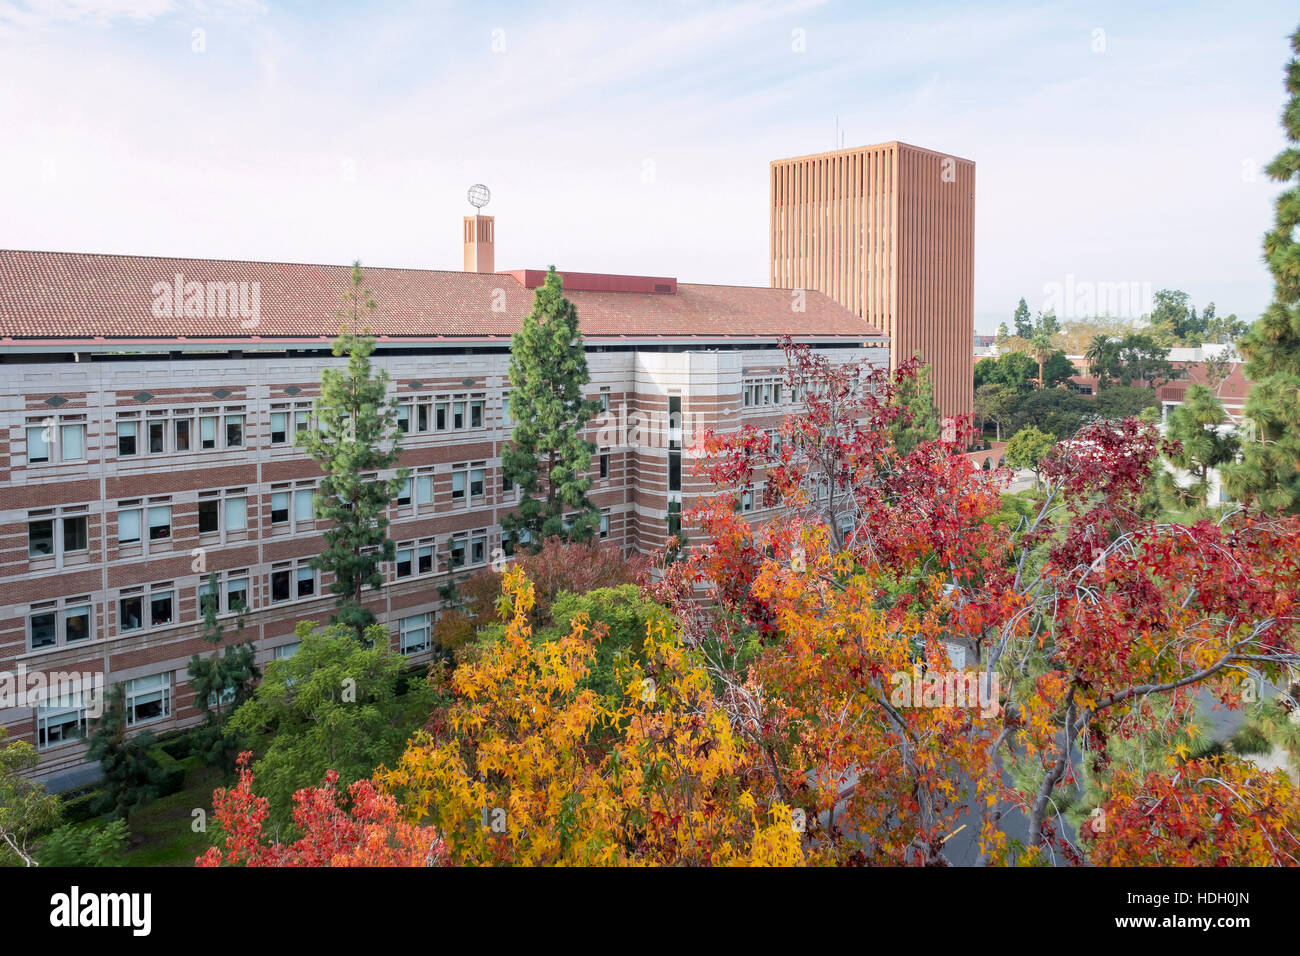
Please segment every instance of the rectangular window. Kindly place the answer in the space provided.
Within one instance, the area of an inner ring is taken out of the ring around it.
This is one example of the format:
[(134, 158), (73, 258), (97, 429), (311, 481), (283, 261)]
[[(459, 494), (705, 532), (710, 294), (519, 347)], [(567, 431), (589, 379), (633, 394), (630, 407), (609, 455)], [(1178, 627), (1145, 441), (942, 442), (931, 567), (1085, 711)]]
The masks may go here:
[(417, 574), (426, 574), (432, 572), (434, 565), (435, 546), (431, 544), (418, 546), (417, 555)]
[(458, 402), (454, 402), (452, 406), (452, 427), (455, 429), (461, 429), (465, 427), (465, 402), (462, 401)]
[(82, 694), (78, 693), (63, 696), (37, 708), (37, 726), (38, 748), (43, 749), (63, 743), (84, 738), (87, 732), (88, 717)]
[(608, 389), (602, 389), (599, 394), (600, 410), (602, 414), (609, 412), (610, 400), (610, 393)]
[(451, 566), (453, 569), (463, 567), (466, 562), (466, 537), (463, 535), (457, 535), (452, 537), (451, 542)]
[(62, 424), (60, 428), (60, 461), (70, 461), (85, 460), (85, 444), (86, 426), (79, 424)]
[(219, 530), (219, 501), (215, 498), (198, 500), (198, 529), (200, 534), (215, 533)]
[(602, 450), (599, 459), (599, 472), (600, 478), (605, 479), (609, 477), (610, 463), (610, 453), (606, 450)]
[(237, 613), (245, 610), (249, 607), (248, 596), (249, 582), (246, 572), (228, 572), (226, 591), (226, 609), (230, 612)]
[(150, 454), (161, 454), (165, 452), (165, 443), (166, 421), (154, 419), (147, 422), (147, 428), (148, 450)]
[(137, 595), (123, 596), (119, 598), (119, 630), (123, 632), (133, 631), (142, 628), (144, 623), (143, 612), (143, 596)]
[(436, 404), (436, 427), (438, 431), (446, 430), (448, 425), (448, 402), (440, 402)]
[(679, 492), (681, 489), (681, 451), (670, 451), (668, 454), (668, 491), (673, 492)]
[(315, 570), (309, 566), (300, 566), (296, 572), (296, 593), (298, 597), (312, 596), (315, 592)]
[(160, 719), (170, 716), (171, 710), (171, 674), (167, 673), (148, 677), (139, 678), (125, 682), (125, 699), (126, 721), (129, 726)]
[(136, 509), (119, 511), (117, 520), (118, 526), (118, 537), (119, 545), (136, 544), (140, 543), (141, 529), (141, 509)]
[(419, 475), (416, 482), (417, 503), (421, 505), (430, 504), (433, 502), (433, 475)]
[(452, 472), (452, 496), (453, 501), (464, 499), (466, 487), (466, 473), (464, 469)]
[(117, 433), (118, 455), (122, 457), (135, 455), (137, 451), (137, 443), (138, 423), (133, 421), (118, 421), (117, 426)]
[(295, 490), (295, 522), (301, 522), (314, 521), (314, 489), (307, 488)]
[(398, 491), (396, 498), (396, 505), (401, 506), (410, 505), (412, 498), (412, 481), (409, 477), (404, 479)]
[(49, 433), (46, 427), (42, 426), (27, 427), (27, 456), (29, 464), (46, 463), (51, 460), (50, 443), (47, 437)]
[(64, 639), (68, 644), (88, 639), (91, 633), (92, 607), (88, 604), (82, 604), (75, 606), (66, 606), (64, 612)]
[(600, 539), (608, 539), (610, 532), (610, 515), (607, 513), (602, 513), (600, 517)]
[(168, 540), (171, 536), (171, 528), (172, 510), (170, 506), (151, 506), (148, 511), (149, 541)]
[(218, 420), (216, 416), (204, 416), (199, 419), (200, 425), (200, 447), (205, 450), (216, 448), (217, 437), (217, 422)]
[(226, 432), (226, 448), (243, 447), (244, 423), (244, 416), (239, 414), (225, 416)]
[(270, 416), (270, 440), (272, 444), (282, 444), (287, 442), (288, 432), (288, 412), (272, 412)]
[(54, 554), (54, 519), (41, 519), (29, 522), (29, 557), (39, 557), (50, 556)]
[(410, 429), (410, 424), (411, 406), (407, 404), (398, 405), (397, 412), (397, 429), (404, 434), (409, 433)]
[(294, 417), (295, 433), (301, 433), (306, 432), (310, 427), (311, 412), (307, 410), (298, 410), (294, 412)]
[(667, 504), (667, 528), (669, 536), (680, 536), (681, 532), (681, 503), (678, 501), (669, 501)]
[(174, 610), (173, 603), (173, 591), (155, 591), (150, 593), (150, 620), (151, 626), (158, 626), (172, 623)]
[(400, 578), (412, 575), (412, 566), (413, 548), (409, 547), (399, 547), (396, 551), (396, 577)]
[(420, 433), (428, 431), (430, 426), (429, 413), (430, 409), (428, 404), (422, 403), (417, 406), (417, 429)]
[(481, 400), (470, 401), (470, 428), (479, 428), (483, 426), (483, 420), (484, 402)]
[(63, 529), (63, 550), (64, 554), (88, 550), (88, 517), (84, 515), (73, 517), (63, 517), (62, 521)]
[(286, 660), (294, 656), (300, 648), (300, 642), (294, 642), (292, 643), (278, 646), (273, 649), (273, 660)]
[(290, 569), (272, 570), (271, 577), (271, 601), (276, 602), (288, 600), (290, 596)]
[(57, 610), (50, 609), (31, 614), (29, 618), (29, 632), (30, 648), (34, 650), (54, 646), (57, 642)]
[(227, 532), (245, 530), (247, 526), (247, 499), (243, 497), (231, 497), (225, 499), (225, 507), (224, 512)]
[(174, 421), (174, 443), (176, 451), (186, 451), (190, 450), (190, 438), (191, 420), (187, 418), (179, 418)]
[(485, 469), (481, 468), (470, 470), (470, 496), (474, 498), (482, 497), (485, 492)]
[(271, 496), (271, 520), (272, 524), (288, 523), (289, 519), (290, 491), (273, 492)]
[(417, 653), (428, 650), (431, 645), (431, 636), (430, 617), (428, 613), (401, 618), (399, 624), (399, 642), (400, 652), (405, 655)]
[(487, 560), (486, 541), (486, 532), (476, 532), (471, 540), (470, 563), (476, 565), (484, 564)]

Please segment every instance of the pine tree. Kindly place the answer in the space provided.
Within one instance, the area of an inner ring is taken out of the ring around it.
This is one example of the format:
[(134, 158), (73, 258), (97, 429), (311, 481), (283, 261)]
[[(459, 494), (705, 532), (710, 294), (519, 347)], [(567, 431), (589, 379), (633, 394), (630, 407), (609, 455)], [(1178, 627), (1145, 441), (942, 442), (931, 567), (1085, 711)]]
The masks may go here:
[(501, 524), (511, 543), (537, 550), (547, 538), (558, 537), (568, 541), (589, 541), (599, 528), (599, 512), (586, 496), (592, 482), (588, 475), (595, 446), (580, 437), (585, 426), (600, 405), (583, 397), (589, 374), (575, 307), (563, 296), (561, 279), (553, 265), (535, 296), (533, 309), (513, 338), (509, 369), (511, 418), (516, 422), (511, 442), (502, 453), (503, 475), (521, 489), (521, 498), (517, 513), (504, 515)]
[(333, 356), (349, 358), (346, 370), (326, 369), (322, 371), (321, 394), (314, 405), (318, 428), (299, 433), (298, 441), (319, 464), (325, 474), (314, 497), (315, 517), (332, 522), (324, 536), (324, 551), (312, 559), (312, 568), (335, 575), (329, 589), (336, 597), (333, 622), (352, 628), (359, 640), (374, 617), (363, 605), (363, 588), (383, 585), (380, 563), (395, 559), (395, 545), (387, 536), (389, 521), (385, 512), (410, 472), (401, 468), (394, 478), (382, 479), (378, 473), (393, 467), (400, 458), (396, 402), (388, 398), (389, 375), (383, 369), (375, 370), (370, 360), (376, 344), (361, 320), (376, 307), (368, 291), (364, 289), (360, 262), (353, 264), (350, 288), (344, 297), (345, 309), (338, 314), (345, 324), (333, 346)]
[[(221, 651), (224, 636), (224, 626), (218, 618), (219, 596), (217, 574), (209, 576), (207, 592), (201, 600), (203, 619), (202, 639), (214, 647), (211, 656), (193, 655), (188, 667), (190, 685), (194, 693), (194, 705), (204, 714), (204, 727), (196, 748), (208, 764), (233, 771), (239, 751), (243, 748), (241, 740), (222, 733), (227, 718), (249, 695), (260, 674), (255, 662), (255, 646), (252, 640), (226, 647), (224, 656)], [(242, 608), (236, 620), (236, 631), (243, 628)]]
[(87, 754), (90, 760), (99, 762), (103, 771), (105, 796), (101, 804), (102, 810), (128, 822), (133, 811), (157, 798), (160, 793), (164, 772), (149, 752), (156, 742), (152, 734), (147, 731), (128, 737), (125, 707), (125, 692), (122, 684), (116, 684), (108, 695), (106, 708), (91, 737)]
[(1016, 336), (1026, 339), (1031, 338), (1034, 332), (1034, 327), (1026, 300), (1022, 296), (1013, 315)]
[(941, 430), (939, 414), (935, 404), (929, 364), (921, 366), (917, 376), (903, 379), (894, 395), (894, 403), (903, 411), (889, 426), (894, 448), (902, 455), (909, 454), (919, 443), (938, 439)]
[(1209, 388), (1198, 383), (1188, 386), (1184, 403), (1169, 412), (1167, 438), (1179, 442), (1178, 450), (1166, 456), (1172, 465), (1190, 475), (1191, 485), (1180, 486), (1172, 472), (1163, 472), (1158, 482), (1163, 499), (1178, 508), (1203, 508), (1207, 505), (1210, 471), (1236, 459), (1238, 441), (1234, 435), (1221, 433), (1220, 428), (1229, 421), (1222, 404)]
[[(1243, 459), (1225, 470), (1228, 490), (1235, 498), (1268, 511), (1300, 513), (1300, 246), (1294, 235), (1300, 220), (1300, 58), (1294, 57), (1287, 63), (1285, 89), (1290, 96), (1281, 118), (1289, 144), (1265, 169), (1272, 180), (1288, 184), (1275, 200), (1275, 226), (1264, 235), (1265, 259), (1274, 279), (1273, 303), (1238, 344), (1246, 359), (1245, 375), (1254, 382), (1245, 406), (1245, 417), (1253, 423), (1254, 435), (1243, 447)], [(1291, 37), (1292, 50), (1300, 57), (1300, 28)]]

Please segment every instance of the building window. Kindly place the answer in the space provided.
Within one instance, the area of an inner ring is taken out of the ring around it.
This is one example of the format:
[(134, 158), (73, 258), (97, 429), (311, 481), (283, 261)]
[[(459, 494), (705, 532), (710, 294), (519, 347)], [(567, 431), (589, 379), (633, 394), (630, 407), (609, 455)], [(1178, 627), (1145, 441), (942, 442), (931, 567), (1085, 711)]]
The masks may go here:
[(483, 427), (484, 421), (484, 408), (485, 402), (479, 398), (470, 402), (470, 428), (479, 428)]
[(485, 493), (485, 480), (486, 472), (485, 467), (476, 467), (470, 470), (469, 479), (469, 489), (471, 498), (482, 498)]
[(296, 562), (287, 562), (282, 565), (274, 566), (271, 572), (271, 602), (278, 602), (314, 596), (316, 592), (316, 571), (310, 565), (310, 559), (302, 559)]
[(401, 618), (399, 622), (399, 648), (401, 653), (405, 655), (413, 654), (428, 650), (431, 645), (431, 617), (429, 612)]
[(149, 541), (154, 542), (171, 538), (172, 509), (170, 505), (158, 505), (148, 507), (148, 519)]
[(173, 623), (175, 619), (175, 606), (173, 585), (170, 581), (151, 585), (147, 592), (144, 587), (134, 587), (120, 592), (118, 602), (118, 631), (124, 633)]
[(609, 412), (610, 404), (610, 390), (607, 386), (600, 389), (598, 400), (600, 404), (600, 413), (605, 414)]
[(278, 646), (273, 649), (273, 660), (286, 660), (294, 656), (298, 651), (302, 642), (294, 642)]
[(681, 532), (681, 501), (669, 501), (667, 504), (667, 531), (670, 536), (680, 536)]
[(86, 428), (83, 415), (50, 417), (40, 419), (29, 419), (26, 429), (28, 464), (44, 464), (85, 460)]
[(600, 539), (608, 539), (610, 532), (610, 514), (607, 512), (602, 512), (600, 516)]
[(415, 476), (416, 494), (416, 500), (417, 506), (432, 505), (434, 498), (434, 473), (430, 472), (420, 473)]
[(450, 565), (452, 569), (456, 569), (465, 566), (466, 562), (466, 555), (467, 535), (463, 533), (452, 535), (450, 549)]
[(217, 429), (218, 417), (214, 415), (206, 415), (199, 418), (199, 428), (200, 448), (204, 450), (217, 448)]
[(174, 444), (176, 451), (189, 451), (191, 447), (191, 437), (192, 419), (188, 417), (179, 417), (183, 414), (179, 411), (173, 421)]
[(471, 539), (470, 558), (471, 565), (479, 565), (486, 564), (487, 560), (487, 533), (485, 529), (474, 533)]
[(248, 501), (246, 488), (238, 488), (214, 492), (201, 492), (198, 504), (198, 522), (200, 535), (207, 534), (223, 533), (227, 535), (248, 530)]
[(463, 401), (457, 401), (452, 403), (452, 428), (458, 430), (465, 428), (465, 415), (466, 403)]
[(36, 716), (38, 749), (44, 749), (64, 743), (85, 738), (88, 727), (88, 714), (83, 693), (73, 693), (51, 701), (48, 705), (37, 706)]
[(681, 451), (668, 451), (668, 492), (681, 492)]
[(201, 580), (197, 591), (200, 613), (205, 613), (210, 609), (219, 614), (225, 613), (238, 614), (249, 609), (249, 575), (246, 569), (216, 572), (217, 590), (214, 597), (209, 578)]
[(435, 568), (436, 545), (432, 542), (418, 544), (416, 551), (416, 574), (430, 574)]
[(137, 421), (126, 421), (118, 420), (117, 425), (117, 451), (119, 458), (137, 455), (137, 441), (139, 425)]
[(599, 475), (601, 479), (606, 479), (609, 477), (610, 463), (610, 453), (608, 449), (601, 449), (599, 460)]
[(87, 552), (89, 548), (88, 531), (88, 515), (83, 513), (59, 514), (46, 510), (29, 513), (28, 528), (28, 548), (29, 558), (61, 557)]
[(270, 419), (270, 444), (285, 444), (288, 440), (289, 414), (287, 411), (271, 412)]
[(451, 496), (453, 501), (463, 501), (465, 497), (467, 476), (466, 470), (463, 466), (452, 471), (452, 492)]
[(435, 424), (436, 430), (441, 431), (446, 430), (448, 426), (448, 413), (449, 407), (447, 402), (443, 401), (437, 403), (435, 407)]
[(225, 418), (225, 430), (226, 448), (244, 447), (244, 414), (228, 414)]
[(395, 566), (395, 577), (400, 578), (411, 576), (413, 572), (413, 548), (409, 545), (405, 546), (400, 546), (396, 549)]
[(395, 502), (397, 506), (403, 506), (410, 505), (412, 501), (412, 479), (409, 477), (403, 479), (398, 491)]
[(126, 720), (128, 727), (169, 717), (171, 713), (171, 673), (162, 674), (126, 681), (124, 685)]

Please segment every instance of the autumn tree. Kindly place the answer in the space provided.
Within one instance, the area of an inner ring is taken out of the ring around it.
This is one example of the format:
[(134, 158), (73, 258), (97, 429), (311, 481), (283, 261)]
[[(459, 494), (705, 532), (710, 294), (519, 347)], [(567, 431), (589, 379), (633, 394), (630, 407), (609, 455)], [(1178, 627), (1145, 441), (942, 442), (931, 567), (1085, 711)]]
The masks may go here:
[[(1237, 346), (1246, 358), (1245, 372), (1254, 384), (1246, 399), (1245, 417), (1253, 424), (1253, 435), (1244, 443), (1241, 463), (1226, 470), (1228, 488), (1233, 497), (1273, 512), (1300, 513), (1300, 245), (1295, 235), (1300, 219), (1300, 58), (1292, 57), (1286, 67), (1285, 87), (1289, 97), (1281, 121), (1289, 144), (1265, 169), (1272, 180), (1286, 185), (1275, 201), (1275, 223), (1263, 239), (1265, 259), (1274, 280), (1273, 302)], [(1300, 55), (1300, 29), (1291, 36), (1292, 51)]]
[(387, 510), (410, 471), (399, 469), (395, 477), (382, 478), (379, 473), (396, 466), (400, 456), (397, 404), (388, 396), (389, 378), (387, 371), (373, 368), (371, 358), (376, 344), (364, 324), (376, 304), (364, 286), (360, 262), (355, 263), (339, 317), (346, 324), (331, 348), (335, 357), (348, 357), (345, 369), (327, 368), (322, 371), (321, 390), (314, 412), (318, 428), (300, 431), (295, 439), (320, 466), (324, 474), (314, 496), (315, 517), (330, 522), (324, 534), (324, 549), (312, 559), (312, 568), (334, 575), (329, 589), (335, 596), (334, 622), (351, 628), (358, 639), (374, 618), (363, 602), (363, 590), (382, 586), (381, 563), (395, 559), (395, 545), (388, 537)]
[[(1099, 774), (1101, 802), (1120, 792), (1128, 774), (1146, 788), (1177, 773), (1162, 760), (1193, 720), (1197, 695), (1212, 694), (1226, 707), (1240, 707), (1245, 675), (1278, 681), (1297, 663), (1296, 558), (1300, 524), (1244, 519), (1219, 526), (1154, 525), (1143, 518), (1144, 500), (1163, 443), (1151, 423), (1133, 419), (1089, 422), (1045, 460), (1046, 492), (1019, 520), (1002, 521), (1001, 475), (976, 471), (965, 457), (937, 442), (902, 456), (887, 442), (892, 384), (868, 367), (842, 366), (787, 343), (791, 379), (807, 398), (806, 409), (783, 424), (780, 447), (753, 429), (702, 438), (701, 471), (728, 493), (703, 502), (690, 516), (709, 545), (670, 569), (657, 593), (678, 613), (684, 643), (702, 653), (720, 700), (763, 782), (755, 785), (805, 813), (824, 859), (846, 862), (946, 863), (948, 840), (972, 812), (979, 821), (976, 846), (982, 863), (1082, 862), (1090, 845), (1071, 838), (1057, 817), (1079, 778), (1072, 755), (1084, 750), (1117, 761)], [(756, 524), (736, 516), (727, 499), (761, 475), (775, 518)], [(1106, 742), (1137, 732), (1164, 743), (1136, 762), (1121, 762)], [(1012, 838), (1006, 823), (1023, 808), (1028, 834)], [(962, 649), (974, 672), (955, 671), (948, 659), (953, 648)], [(1274, 784), (1257, 775), (1244, 799), (1262, 798)], [(954, 695), (960, 675), (977, 686)]]
[(585, 683), (604, 629), (589, 630), (585, 615), (576, 615), (567, 634), (556, 640), (534, 642), (529, 622), (534, 589), (517, 566), (505, 574), (502, 609), (506, 630), (494, 653), (458, 668), (452, 678), (455, 699), (430, 733), (419, 736), (380, 782), (406, 806), (408, 822), (432, 825), (443, 835), (452, 864), (793, 864), (803, 861), (802, 837), (788, 808), (748, 789), (749, 768), (725, 714), (715, 704), (708, 678), (664, 622), (647, 630), (640, 659), (629, 661), (618, 677), (625, 694), (610, 704)]
[(595, 446), (583, 438), (583, 430), (600, 405), (583, 397), (588, 380), (587, 362), (575, 306), (562, 295), (562, 281), (552, 265), (543, 284), (536, 291), (533, 308), (513, 338), (509, 368), (511, 417), (515, 423), (511, 439), (502, 454), (503, 475), (520, 489), (521, 499), (517, 511), (503, 515), (501, 525), (515, 547), (539, 548), (548, 538), (559, 537), (569, 541), (588, 541), (598, 532), (600, 513), (587, 497), (592, 480), (588, 475)]
[(355, 781), (344, 792), (339, 789), (339, 774), (331, 769), (325, 773), (323, 786), (303, 788), (293, 794), (293, 820), (300, 836), (291, 842), (273, 839), (264, 830), (270, 812), (268, 800), (254, 793), (255, 774), (249, 765), (253, 754), (244, 751), (237, 760), (238, 780), (234, 788), (218, 788), (213, 794), (213, 805), (219, 843), (195, 861), (198, 867), (239, 866), (255, 867), (436, 866), (446, 864), (446, 848), (436, 830), (404, 822), (394, 796), (381, 792), (370, 778)]

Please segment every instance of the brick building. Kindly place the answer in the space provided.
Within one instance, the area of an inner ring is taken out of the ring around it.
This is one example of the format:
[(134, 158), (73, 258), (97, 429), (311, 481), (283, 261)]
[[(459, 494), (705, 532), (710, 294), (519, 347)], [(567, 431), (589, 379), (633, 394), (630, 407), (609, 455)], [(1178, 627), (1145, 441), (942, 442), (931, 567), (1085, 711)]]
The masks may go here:
[[(293, 443), (295, 432), (310, 427), (322, 369), (343, 364), (329, 354), (349, 267), (0, 250), (0, 675), (61, 673), (125, 685), (130, 726), (166, 731), (198, 720), (185, 677), (189, 657), (202, 649), (200, 596), (216, 571), (220, 613), (246, 606), (245, 629), (226, 638), (255, 640), (260, 664), (293, 653), (297, 621), (329, 619), (329, 583), (307, 563), (321, 548), (322, 523), (313, 519), (312, 493), (320, 471)], [(744, 422), (774, 429), (793, 405), (776, 339), (784, 332), (834, 357), (888, 362), (888, 340), (880, 331), (824, 294), (810, 293), (796, 312), (788, 290), (679, 283), (673, 278), (564, 273), (565, 292), (579, 312), (590, 368), (589, 394), (608, 409), (588, 430), (596, 445), (591, 498), (602, 511), (601, 542), (626, 551), (656, 551), (702, 487), (685, 462), (694, 428), (731, 429)], [(543, 271), (491, 272), (493, 228), (488, 216), (466, 225), (466, 272), (367, 268), (364, 281), (379, 306), (369, 325), (379, 344), (373, 360), (389, 372), (404, 428), (402, 465), (413, 473), (390, 512), (397, 555), (369, 604), (391, 633), (392, 646), (416, 663), (432, 658), (431, 628), (442, 607), (437, 586), (486, 564), (501, 541), (499, 518), (518, 499), (503, 483), (499, 455), (509, 436), (507, 371), (510, 337), (529, 310)], [(86, 778), (84, 735), (94, 715), (84, 688), (39, 705), (0, 694), (0, 726), (40, 748), (38, 775), (57, 788)]]

